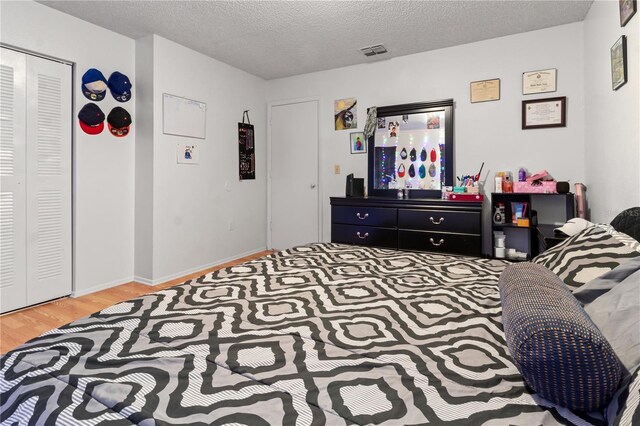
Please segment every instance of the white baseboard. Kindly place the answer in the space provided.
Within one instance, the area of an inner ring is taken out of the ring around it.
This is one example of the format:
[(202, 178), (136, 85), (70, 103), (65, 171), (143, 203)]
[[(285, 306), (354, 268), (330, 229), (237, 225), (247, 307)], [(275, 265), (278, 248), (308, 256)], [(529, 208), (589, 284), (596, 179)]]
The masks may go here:
[(93, 286), (87, 289), (75, 290), (70, 296), (74, 298), (82, 296), (134, 281), (140, 283), (151, 286), (153, 286), (200, 271), (214, 267), (240, 258), (248, 256), (267, 250), (266, 246), (238, 254), (203, 265), (198, 266), (193, 268), (152, 280), (141, 276), (132, 276)]
[(128, 283), (134, 281), (135, 277), (128, 277), (97, 285), (91, 287), (86, 289), (74, 290), (70, 297), (74, 298), (82, 296), (109, 288)]
[(265, 246), (242, 253), (237, 254), (226, 258), (217, 260), (212, 262), (185, 270), (154, 279), (150, 279), (143, 277), (136, 276), (132, 279), (139, 283), (152, 286), (160, 284), (182, 277), (229, 262), (240, 258), (245, 257), (267, 250), (266, 246)]
[(152, 281), (150, 279), (139, 276), (134, 276), (133, 280), (138, 283), (144, 284), (147, 285), (153, 285)]

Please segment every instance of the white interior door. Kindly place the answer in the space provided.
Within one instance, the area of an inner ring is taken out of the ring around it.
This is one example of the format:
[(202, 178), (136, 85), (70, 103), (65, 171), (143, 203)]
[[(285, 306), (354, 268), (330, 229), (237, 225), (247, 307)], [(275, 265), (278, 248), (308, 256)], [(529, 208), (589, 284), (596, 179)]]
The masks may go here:
[(30, 305), (70, 294), (72, 290), (71, 215), (71, 138), (71, 66), (27, 54), (27, 130), (26, 134), (27, 172), (27, 304)]
[(284, 249), (299, 245), (319, 241), (319, 199), (318, 154), (318, 100), (311, 101), (276, 105), (271, 105), (270, 143), (270, 247), (274, 249)]
[(26, 306), (27, 302), (26, 259), (26, 128), (25, 120), (26, 55), (2, 48), (0, 58), (0, 313)]
[(2, 48), (0, 108), (1, 124), (0, 134), (1, 148), (0, 152), (2, 185), (0, 203), (1, 262), (0, 269), (0, 313), (70, 294), (72, 290), (71, 217), (71, 110), (71, 66), (53, 61)]

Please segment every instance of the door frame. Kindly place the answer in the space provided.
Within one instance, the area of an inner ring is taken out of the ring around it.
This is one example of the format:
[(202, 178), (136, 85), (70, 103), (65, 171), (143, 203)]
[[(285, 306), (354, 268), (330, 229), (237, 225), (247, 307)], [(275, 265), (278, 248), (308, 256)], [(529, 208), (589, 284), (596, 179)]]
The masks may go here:
[(71, 129), (71, 293), (66, 297), (75, 297), (76, 285), (76, 128), (74, 118), (74, 112), (76, 108), (76, 90), (75, 86), (76, 68), (76, 62), (41, 53), (2, 42), (0, 42), (0, 47), (15, 51), (21, 53), (63, 64), (71, 67), (71, 109), (70, 113)]
[(303, 97), (292, 99), (268, 102), (267, 117), (267, 125), (268, 129), (267, 136), (267, 247), (272, 250), (272, 176), (271, 178), (272, 165), (272, 108), (279, 106), (304, 103), (309, 102), (317, 102), (317, 170), (316, 181), (317, 188), (318, 230), (317, 228), (319, 242), (323, 240), (323, 216), (322, 212), (323, 186), (321, 168), (322, 150), (320, 140), (320, 97)]

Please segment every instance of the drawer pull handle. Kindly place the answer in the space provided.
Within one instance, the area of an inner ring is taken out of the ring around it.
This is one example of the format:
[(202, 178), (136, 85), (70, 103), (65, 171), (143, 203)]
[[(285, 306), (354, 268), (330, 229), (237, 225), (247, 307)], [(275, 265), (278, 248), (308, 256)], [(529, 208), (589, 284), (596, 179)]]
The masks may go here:
[(362, 220), (366, 219), (369, 215), (370, 214), (366, 213), (362, 217), (359, 211), (358, 213), (356, 213), (357, 218), (361, 220)]
[(357, 234), (358, 238), (362, 239), (366, 239), (369, 235), (369, 233), (367, 232), (362, 236), (358, 230)]
[(430, 217), (430, 219), (431, 223), (437, 225), (441, 224), (444, 220), (444, 218), (442, 217), (437, 221), (435, 221), (433, 217)]
[(433, 238), (430, 238), (429, 240), (432, 245), (435, 246), (439, 246), (443, 244), (444, 243), (444, 239), (440, 239), (438, 243), (435, 242)]

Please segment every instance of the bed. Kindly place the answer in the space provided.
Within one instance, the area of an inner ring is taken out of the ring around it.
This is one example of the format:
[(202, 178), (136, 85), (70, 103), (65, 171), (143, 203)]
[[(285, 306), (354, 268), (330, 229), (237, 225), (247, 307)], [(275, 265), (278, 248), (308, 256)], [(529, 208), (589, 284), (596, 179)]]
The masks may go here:
[[(214, 272), (172, 288), (126, 301), (47, 333), (4, 355), (0, 362), (2, 424), (156, 424), (329, 425), (352, 424), (551, 425), (555, 424), (602, 425), (619, 420), (606, 420), (602, 412), (576, 413), (543, 400), (525, 385), (508, 352), (502, 326), (498, 278), (509, 262), (499, 260), (408, 252), (326, 243), (318, 243), (286, 250), (244, 264)], [(622, 405), (628, 396), (618, 395)]]

